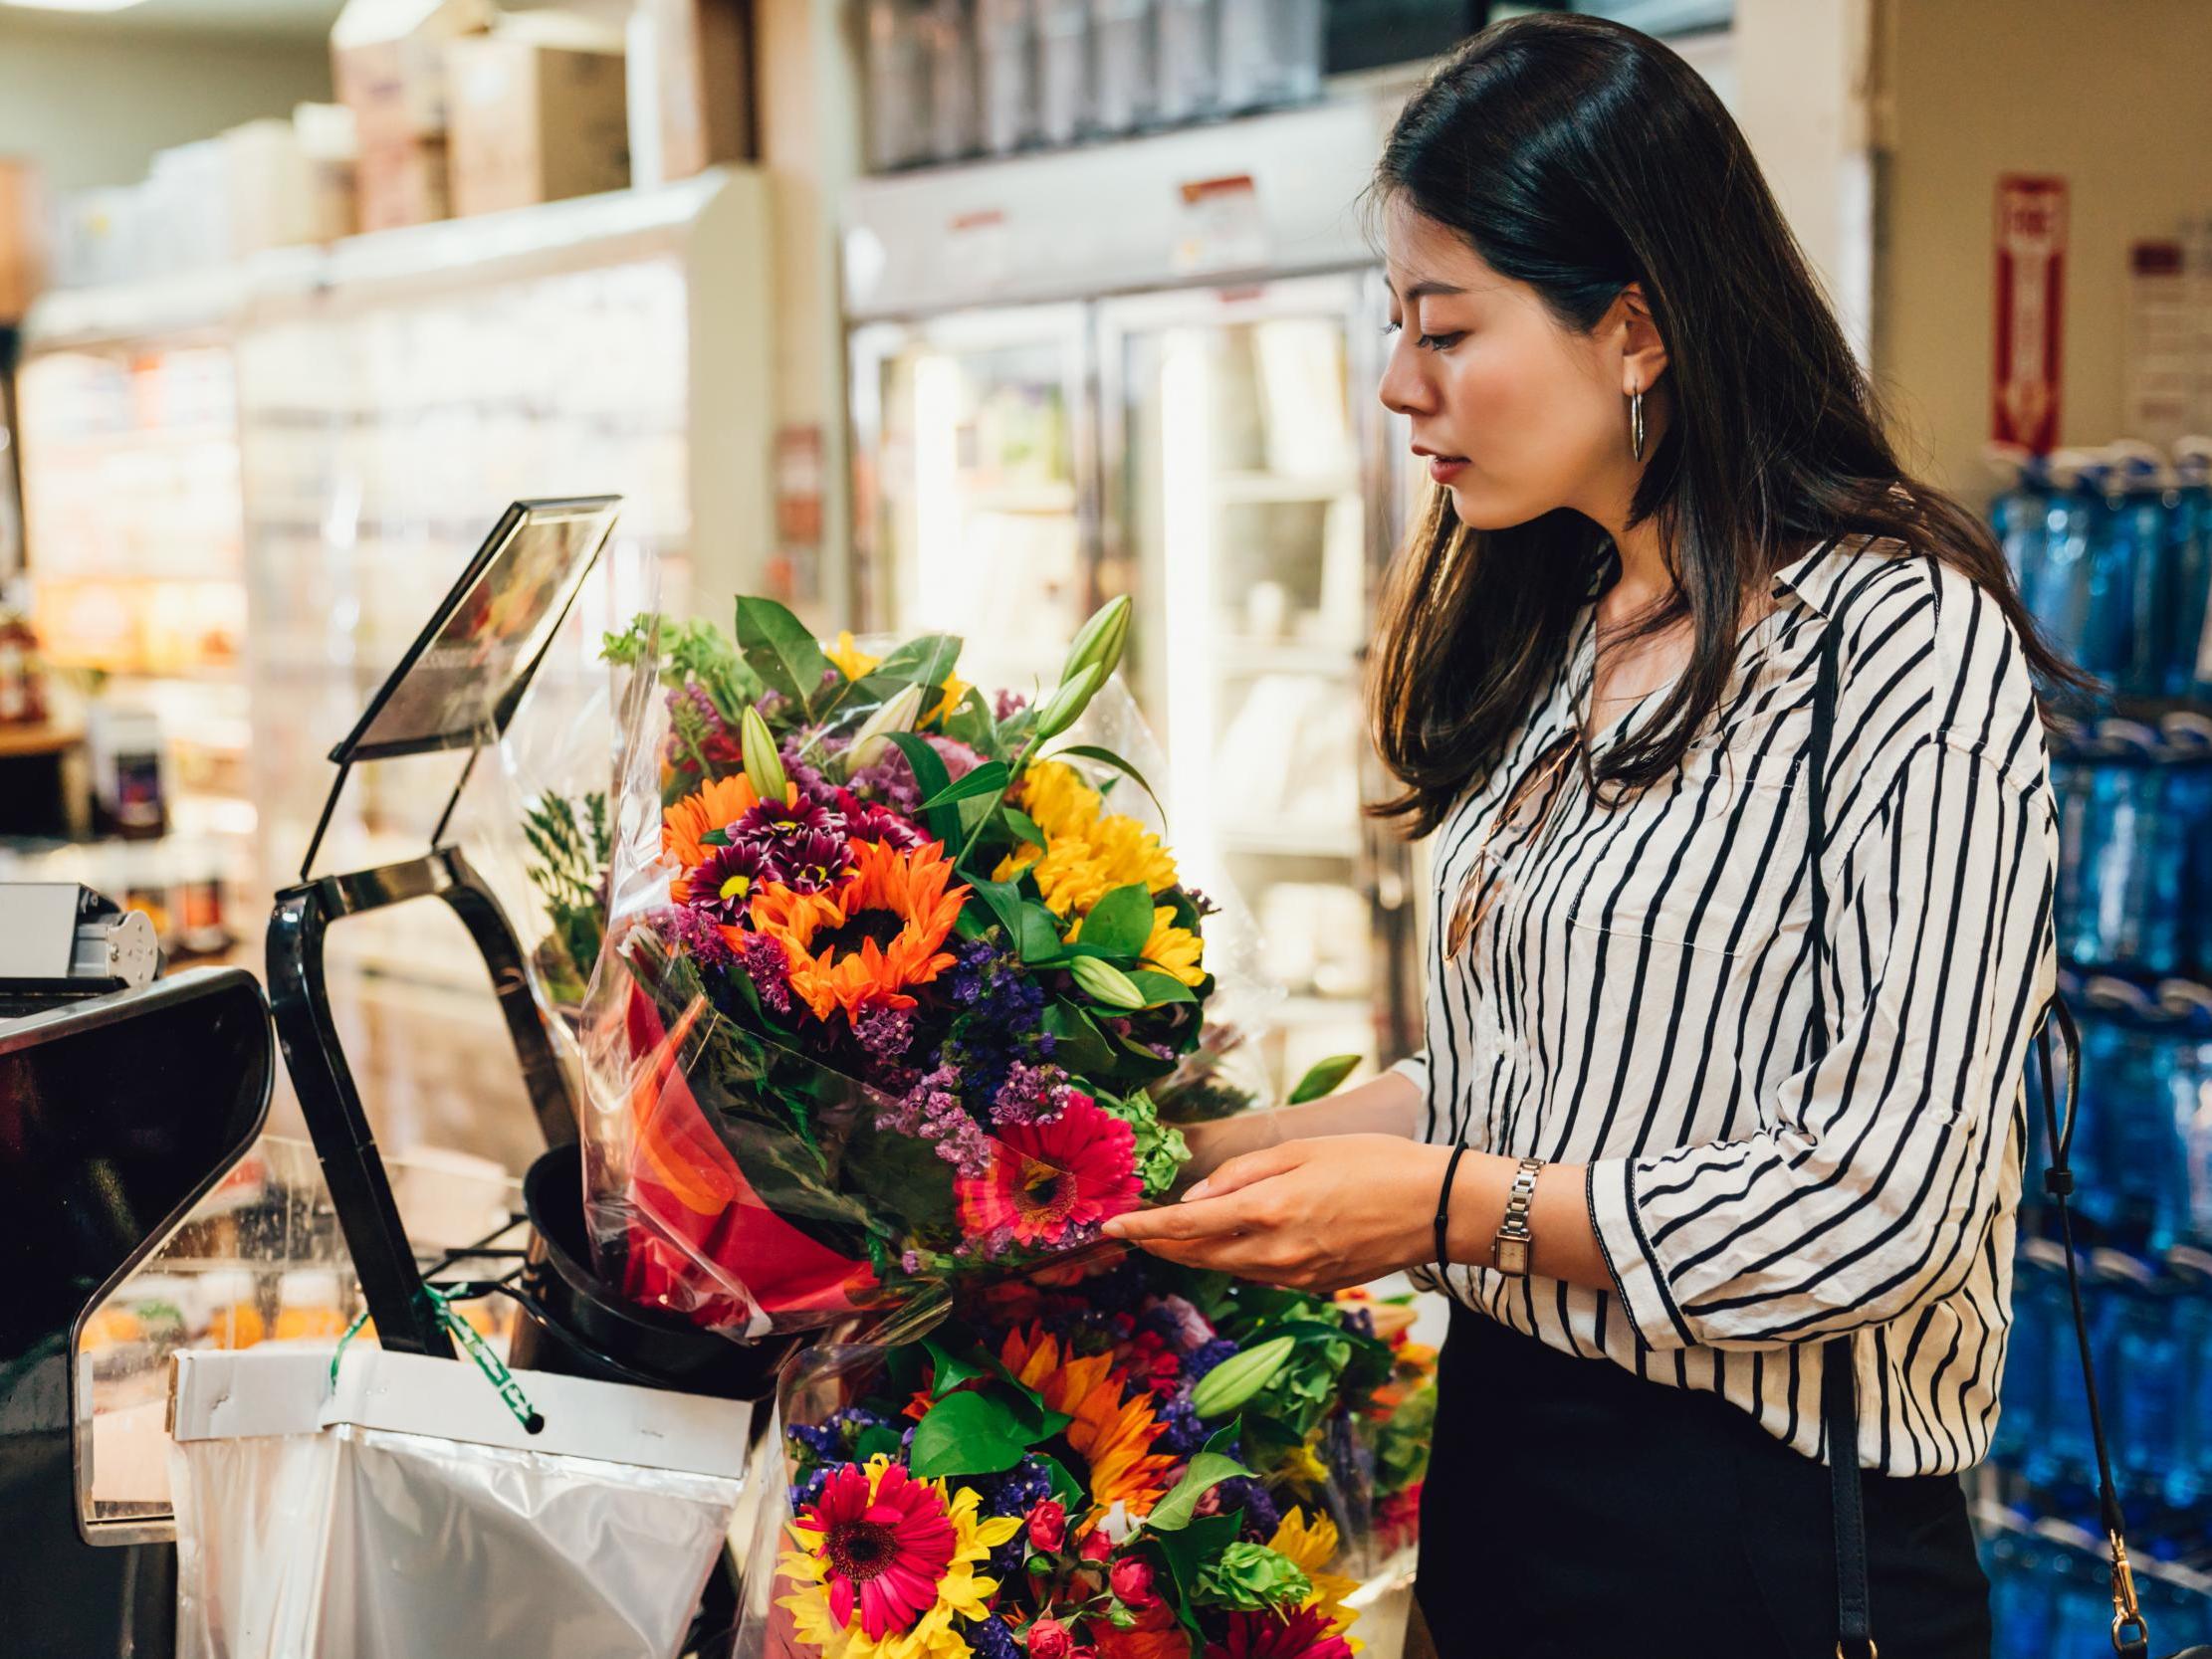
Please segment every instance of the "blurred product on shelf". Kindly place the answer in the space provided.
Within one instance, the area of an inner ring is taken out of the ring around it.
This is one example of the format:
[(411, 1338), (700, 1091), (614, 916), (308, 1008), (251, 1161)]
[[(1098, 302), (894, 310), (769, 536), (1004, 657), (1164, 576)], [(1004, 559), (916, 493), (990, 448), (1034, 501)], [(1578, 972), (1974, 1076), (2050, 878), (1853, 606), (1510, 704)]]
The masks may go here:
[(26, 159), (0, 157), (0, 327), (22, 318), (45, 282), (48, 266), (47, 212), (38, 164)]
[(2212, 978), (2212, 718), (2189, 712), (2173, 712), (2153, 726), (2107, 718), (2053, 748), (2051, 775), (2060, 822), (2061, 856), (2055, 905), (2058, 944), (2067, 959), (2082, 967), (2162, 976), (2193, 972)]
[(232, 128), (220, 137), (232, 219), (230, 258), (274, 248), (330, 242), (354, 233), (357, 143), (353, 113), (340, 104), (300, 104), (291, 119), (265, 118)]
[(331, 29), (333, 80), (339, 102), (352, 111), (359, 152), (357, 222), (363, 232), (391, 229), (447, 218), (451, 211), (448, 158), (451, 105), (447, 49), (452, 42), (488, 31), (495, 15), (490, 0), (349, 0)]
[(36, 726), (45, 724), (49, 714), (44, 667), (37, 638), (21, 601), (13, 599), (7, 591), (0, 591), (0, 725)]
[(169, 822), (166, 765), (160, 722), (151, 711), (97, 701), (88, 712), (87, 745), (91, 764), (97, 831), (128, 839), (155, 839), (166, 833)]
[(462, 37), (446, 47), (451, 204), (461, 217), (626, 188), (630, 182), (628, 118), (622, 31), (567, 13), (530, 12), (501, 17), (490, 32)]
[[(2102, 1641), (2089, 1649), (2084, 1632), (2101, 1632), (2113, 1617), (2108, 1562), (2093, 1503), (2080, 1511), (2080, 1523), (2049, 1518), (2037, 1520), (2027, 1511), (1995, 1505), (1979, 1506), (1975, 1518), (1984, 1536), (1984, 1564), (1990, 1580), (1995, 1639), (1991, 1659), (2070, 1659), (2079, 1654), (2103, 1651)], [(2204, 1636), (2209, 1623), (2206, 1610), (2212, 1603), (2212, 1574), (2172, 1562), (2159, 1553), (2176, 1548), (2170, 1541), (2152, 1538), (2133, 1561), (2138, 1598), (2164, 1652), (2175, 1642)]]
[(2206, 639), (2207, 590), (2212, 584), (2212, 438), (2185, 438), (2174, 446), (2170, 460), (2148, 446), (2126, 442), (2099, 452), (2060, 451), (2044, 457), (1994, 450), (1991, 459), (2008, 485), (1992, 502), (1990, 516), (2027, 606), (2054, 645), (2123, 698), (2168, 699), (2212, 696), (2212, 640)]
[(752, 0), (637, 0), (629, 15), (625, 39), (630, 182), (643, 189), (695, 175), (712, 164), (753, 159), (758, 147), (753, 89), (756, 46)]
[(1050, 147), (1317, 100), (1323, 83), (1323, 0), (866, 0), (869, 165), (876, 171)]

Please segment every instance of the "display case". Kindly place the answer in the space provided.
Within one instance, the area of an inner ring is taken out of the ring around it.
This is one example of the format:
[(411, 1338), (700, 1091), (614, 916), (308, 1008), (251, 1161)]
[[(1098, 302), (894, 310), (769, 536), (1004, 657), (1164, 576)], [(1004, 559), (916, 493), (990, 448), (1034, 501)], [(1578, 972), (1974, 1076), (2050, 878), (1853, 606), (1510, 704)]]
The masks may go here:
[[(270, 253), (170, 284), (53, 294), (28, 318), (22, 387), (29, 564), (58, 662), (157, 679), (183, 800), (219, 781), (236, 859), (234, 916), (263, 918), (275, 890), (295, 881), (328, 786), (327, 755), (511, 500), (608, 493), (625, 501), (608, 570), (655, 575), (627, 588), (596, 579), (577, 601), (576, 636), (592, 639), (648, 595), (678, 614), (763, 585), (772, 532), (768, 185), (758, 170), (731, 167), (673, 184)], [(396, 1146), (429, 1141), (515, 1159), (528, 1149), (480, 1139), (472, 1126), (528, 1117), (482, 1109), (517, 1086), (499, 1054), (499, 1017), (456, 923), (398, 913), (364, 922), (332, 950), (331, 997), (350, 1046), (379, 1056), (367, 1090)], [(364, 867), (420, 847), (452, 786), (368, 769), (328, 831), (326, 862)], [(261, 940), (249, 932), (238, 959), (258, 965)], [(276, 1121), (298, 1128), (281, 1091)], [(548, 673), (581, 671), (585, 651)]]

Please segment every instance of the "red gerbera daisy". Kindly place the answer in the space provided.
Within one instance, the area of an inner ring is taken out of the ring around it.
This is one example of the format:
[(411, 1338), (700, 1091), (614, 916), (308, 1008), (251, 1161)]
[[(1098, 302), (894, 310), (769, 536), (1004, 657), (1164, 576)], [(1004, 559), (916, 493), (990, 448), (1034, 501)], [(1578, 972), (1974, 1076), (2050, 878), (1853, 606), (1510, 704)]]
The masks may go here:
[(1274, 1612), (1232, 1612), (1223, 1639), (1207, 1645), (1204, 1659), (1352, 1659), (1353, 1649), (1343, 1636), (1332, 1631), (1329, 1618), (1321, 1608), (1315, 1605), (1285, 1615)]
[(972, 1238), (1000, 1234), (1020, 1244), (1058, 1245), (1074, 1231), (1136, 1208), (1143, 1188), (1135, 1169), (1135, 1136), (1132, 1127), (1081, 1095), (1071, 1095), (1065, 1108), (1049, 1122), (1008, 1126), (997, 1132), (991, 1166), (982, 1176), (960, 1178), (956, 1187), (962, 1224)]
[(878, 1641), (891, 1631), (908, 1629), (938, 1601), (938, 1581), (951, 1565), (959, 1540), (940, 1492), (899, 1465), (885, 1466), (871, 1488), (870, 1471), (860, 1465), (844, 1464), (833, 1470), (814, 1503), (801, 1513), (801, 1525), (822, 1536), (814, 1549), (822, 1559), (831, 1614), (840, 1626), (848, 1625), (857, 1602), (867, 1638)]

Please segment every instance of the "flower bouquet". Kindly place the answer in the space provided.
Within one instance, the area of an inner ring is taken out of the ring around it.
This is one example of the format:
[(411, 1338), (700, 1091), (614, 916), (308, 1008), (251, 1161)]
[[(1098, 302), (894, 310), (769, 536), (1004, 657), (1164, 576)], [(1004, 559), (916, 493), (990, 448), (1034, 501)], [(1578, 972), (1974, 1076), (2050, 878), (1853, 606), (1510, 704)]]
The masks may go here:
[(958, 678), (959, 639), (931, 634), (871, 656), (845, 636), (827, 649), (780, 604), (740, 599), (735, 632), (644, 617), (607, 645), (612, 660), (658, 682), (662, 698), (636, 699), (614, 830), (608, 927), (584, 1012), (587, 1211), (602, 1273), (634, 1299), (743, 1339), (819, 1328), (854, 1312), (896, 1313), (970, 1278), (1017, 1273), (1095, 1242), (1102, 1221), (1167, 1192), (1187, 1151), (1149, 1093), (1199, 1050), (1215, 982), (1207, 961), (1208, 900), (1186, 886), (1158, 832), (1121, 802), (1152, 793), (1138, 767), (1114, 749), (1069, 739), (1120, 660), (1129, 604), (1106, 606), (1079, 635), (1049, 696), (986, 695)]
[(799, 1362), (784, 1401), (792, 1512), (764, 1647), (769, 1654), (874, 1659), (1096, 1655), (1098, 1659), (1339, 1659), (1353, 1652), (1351, 1597), (1365, 1569), (1371, 1466), (1359, 1423), (1393, 1414), (1402, 1363), (1374, 1331), (1377, 1308), (1232, 1282), (1137, 1257), (1063, 1285), (1002, 1286), (919, 1345), (862, 1350), (816, 1348)]

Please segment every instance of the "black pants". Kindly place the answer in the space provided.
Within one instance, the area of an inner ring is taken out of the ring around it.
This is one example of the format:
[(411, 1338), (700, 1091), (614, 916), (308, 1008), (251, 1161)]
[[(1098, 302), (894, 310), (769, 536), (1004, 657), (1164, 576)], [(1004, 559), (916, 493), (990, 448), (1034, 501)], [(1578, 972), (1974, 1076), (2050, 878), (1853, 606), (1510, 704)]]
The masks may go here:
[[(1770, 1436), (1747, 1414), (1711, 1393), (1651, 1382), (1606, 1359), (1578, 1358), (1460, 1308), (1441, 1358), (1435, 1452), (1424, 1492), (1418, 1598), (1441, 1659), (1834, 1659), (1837, 1609), (1829, 1470)], [(1882, 1659), (1988, 1659), (1991, 1637), (1987, 1582), (1978, 1562), (1961, 1483), (1952, 1476), (1901, 1478), (1866, 1474), (1865, 1493), (1873, 1631)]]

